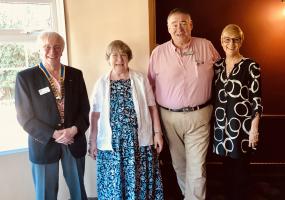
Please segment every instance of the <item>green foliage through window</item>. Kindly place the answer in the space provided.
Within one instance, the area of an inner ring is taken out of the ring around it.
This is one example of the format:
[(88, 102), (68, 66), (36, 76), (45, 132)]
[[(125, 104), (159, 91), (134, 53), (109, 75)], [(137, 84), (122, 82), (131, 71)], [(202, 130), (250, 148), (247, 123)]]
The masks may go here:
[(52, 27), (51, 5), (47, 3), (16, 3), (12, 1), (4, 3), (0, 2), (0, 33), (10, 37), (9, 30), (17, 37), (17, 41), (9, 40), (0, 40), (0, 106), (13, 105), (14, 101), (14, 90), (16, 74), (23, 69), (34, 66), (39, 63), (39, 54), (36, 48), (36, 41), (29, 36), (33, 36), (42, 30), (49, 29)]
[(0, 44), (0, 105), (6, 105), (13, 104), (14, 98), (14, 90), (16, 74), (20, 71), (26, 68), (34, 66), (39, 63), (39, 53), (29, 45), (19, 44), (7, 43), (9, 44)]

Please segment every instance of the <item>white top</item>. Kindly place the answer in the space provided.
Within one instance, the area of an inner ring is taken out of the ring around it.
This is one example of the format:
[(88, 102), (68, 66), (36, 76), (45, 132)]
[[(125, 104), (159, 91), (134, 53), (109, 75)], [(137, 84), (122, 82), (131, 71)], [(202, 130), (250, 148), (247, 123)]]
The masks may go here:
[[(144, 74), (129, 69), (129, 75), (131, 82), (132, 95), (134, 104), (134, 108), (136, 113), (138, 125), (138, 136), (139, 146), (147, 146), (153, 144), (153, 137), (152, 120), (148, 106), (155, 106), (156, 104), (152, 89), (150, 85), (148, 80)], [(97, 148), (103, 150), (113, 150), (112, 145), (112, 132), (110, 124), (110, 72), (102, 76), (101, 76), (95, 84), (93, 95), (92, 112), (100, 112), (100, 117), (98, 121)]]

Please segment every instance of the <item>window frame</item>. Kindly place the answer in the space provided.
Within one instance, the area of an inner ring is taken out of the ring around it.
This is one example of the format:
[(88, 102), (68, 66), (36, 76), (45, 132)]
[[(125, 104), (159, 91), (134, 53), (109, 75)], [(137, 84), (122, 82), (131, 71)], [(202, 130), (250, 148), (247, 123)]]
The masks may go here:
[[(52, 26), (50, 30), (43, 30), (46, 31), (55, 31), (59, 33), (64, 39), (66, 42), (66, 32), (65, 19), (64, 0), (2, 0), (1, 3), (13, 3), (18, 4), (26, 3), (45, 4), (47, 3), (51, 5)], [(3, 43), (31, 43), (35, 42), (40, 32), (41, 31), (37, 31), (31, 32), (21, 29), (7, 29), (5, 30), (0, 28), (0, 42)], [(8, 149), (0, 149), (0, 156), (3, 155), (12, 154), (22, 152), (27, 150), (27, 136), (25, 140), (26, 145), (21, 147), (19, 142), (19, 146), (10, 148), (6, 147)], [(66, 44), (61, 59), (61, 63), (68, 65), (68, 57), (67, 46)], [(20, 68), (15, 69), (10, 67), (11, 68), (2, 67), (1, 70), (8, 70), (12, 71), (17, 70)], [(24, 66), (24, 67), (20, 69), (24, 69), (28, 66)], [(21, 126), (18, 123), (17, 126)], [(14, 106), (13, 103), (11, 108)], [(3, 146), (8, 146), (7, 144)], [(3, 130), (5, 131), (5, 127)], [(16, 115), (15, 118), (16, 120)], [(23, 133), (18, 133), (21, 134)]]

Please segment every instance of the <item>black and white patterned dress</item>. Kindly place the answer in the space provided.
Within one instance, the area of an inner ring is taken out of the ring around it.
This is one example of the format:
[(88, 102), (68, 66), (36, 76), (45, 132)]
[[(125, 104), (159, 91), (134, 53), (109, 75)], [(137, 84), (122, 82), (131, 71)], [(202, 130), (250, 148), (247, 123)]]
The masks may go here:
[(226, 64), (224, 58), (214, 64), (215, 71), (213, 95), (214, 99), (214, 115), (215, 119), (214, 124), (214, 132), (213, 149), (214, 153), (223, 156), (228, 156), (234, 158), (240, 158), (249, 150), (248, 145), (248, 141), (251, 122), (256, 113), (262, 113), (261, 96), (261, 91), (260, 68), (258, 64), (252, 60), (244, 57), (237, 65), (236, 63), (228, 78), (226, 74)]

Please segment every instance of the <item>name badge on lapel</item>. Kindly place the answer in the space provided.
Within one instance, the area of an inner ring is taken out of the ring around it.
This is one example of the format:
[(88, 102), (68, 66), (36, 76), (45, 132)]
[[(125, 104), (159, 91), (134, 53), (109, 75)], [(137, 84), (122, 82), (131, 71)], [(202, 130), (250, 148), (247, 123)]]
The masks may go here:
[(46, 88), (43, 88), (39, 90), (38, 91), (40, 95), (43, 95), (50, 92), (50, 88), (48, 87), (44, 87)]

